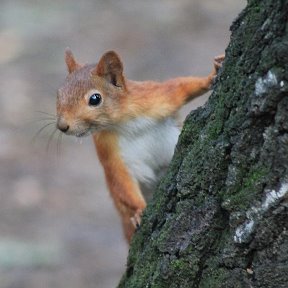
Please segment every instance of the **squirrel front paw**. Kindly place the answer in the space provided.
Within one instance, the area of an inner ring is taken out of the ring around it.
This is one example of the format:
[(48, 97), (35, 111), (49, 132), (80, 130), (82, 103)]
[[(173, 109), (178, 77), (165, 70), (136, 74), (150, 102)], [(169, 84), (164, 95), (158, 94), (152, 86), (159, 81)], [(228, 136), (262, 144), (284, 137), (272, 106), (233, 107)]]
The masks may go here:
[(214, 60), (213, 64), (214, 64), (213, 70), (209, 76), (208, 75), (209, 83), (209, 89), (212, 89), (216, 79), (218, 70), (222, 67), (222, 64), (225, 58), (225, 54), (221, 54), (223, 55), (219, 55), (215, 57), (214, 56)]
[(136, 228), (134, 229), (138, 229), (140, 227), (142, 215), (143, 211), (140, 209), (138, 209), (134, 215), (134, 216), (130, 218), (132, 225)]
[(221, 54), (223, 55), (219, 55), (215, 57), (214, 58), (214, 67), (216, 71), (216, 74), (217, 72), (222, 66), (222, 64), (225, 59), (225, 54)]

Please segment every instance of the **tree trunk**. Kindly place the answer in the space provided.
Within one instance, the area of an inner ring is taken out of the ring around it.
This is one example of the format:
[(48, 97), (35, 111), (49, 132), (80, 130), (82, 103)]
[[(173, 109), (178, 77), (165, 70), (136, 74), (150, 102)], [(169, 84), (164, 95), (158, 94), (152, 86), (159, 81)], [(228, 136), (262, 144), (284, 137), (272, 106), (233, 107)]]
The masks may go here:
[(227, 49), (225, 63), (219, 74), (214, 91), (206, 105), (190, 114), (186, 121), (167, 175), (162, 181), (145, 212), (140, 229), (136, 233), (132, 242), (126, 272), (118, 286), (127, 288), (154, 287), (188, 288), (195, 287), (278, 287), (288, 287), (288, 111), (288, 0), (249, 0), (247, 6), (232, 26), (231, 42)]

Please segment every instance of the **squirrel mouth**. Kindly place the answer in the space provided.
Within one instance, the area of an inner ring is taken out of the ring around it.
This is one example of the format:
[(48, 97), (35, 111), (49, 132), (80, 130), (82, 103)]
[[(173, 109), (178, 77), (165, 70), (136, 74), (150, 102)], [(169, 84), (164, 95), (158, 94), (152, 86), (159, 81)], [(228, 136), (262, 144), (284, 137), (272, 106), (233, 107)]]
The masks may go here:
[(102, 130), (100, 126), (93, 126), (91, 127), (90, 125), (90, 127), (84, 130), (85, 131), (80, 131), (76, 133), (74, 133), (72, 134), (78, 138), (85, 137), (95, 133)]
[(89, 129), (88, 131), (85, 131), (80, 133), (76, 133), (75, 136), (78, 138), (84, 137), (89, 135), (90, 133)]

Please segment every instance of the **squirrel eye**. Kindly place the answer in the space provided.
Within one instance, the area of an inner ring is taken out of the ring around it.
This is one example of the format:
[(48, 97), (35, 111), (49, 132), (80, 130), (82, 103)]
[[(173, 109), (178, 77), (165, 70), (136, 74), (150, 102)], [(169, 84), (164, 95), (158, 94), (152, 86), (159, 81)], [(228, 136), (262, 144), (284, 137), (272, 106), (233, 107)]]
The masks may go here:
[(91, 95), (89, 99), (89, 105), (92, 106), (96, 106), (100, 104), (102, 99), (101, 95), (98, 93), (94, 93), (96, 94)]

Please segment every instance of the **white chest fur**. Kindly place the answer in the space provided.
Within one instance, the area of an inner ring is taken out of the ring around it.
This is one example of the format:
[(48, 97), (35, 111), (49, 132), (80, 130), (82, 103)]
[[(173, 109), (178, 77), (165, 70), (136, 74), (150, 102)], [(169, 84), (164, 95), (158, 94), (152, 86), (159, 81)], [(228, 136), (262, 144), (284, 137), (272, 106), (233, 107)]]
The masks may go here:
[(128, 122), (123, 125), (119, 125), (117, 129), (120, 134), (119, 143), (122, 156), (131, 174), (141, 183), (149, 186), (154, 184), (157, 180), (157, 174), (167, 167), (173, 155), (175, 146), (177, 142), (180, 131), (174, 118), (166, 118), (165, 120), (157, 121), (153, 119), (141, 117)]

